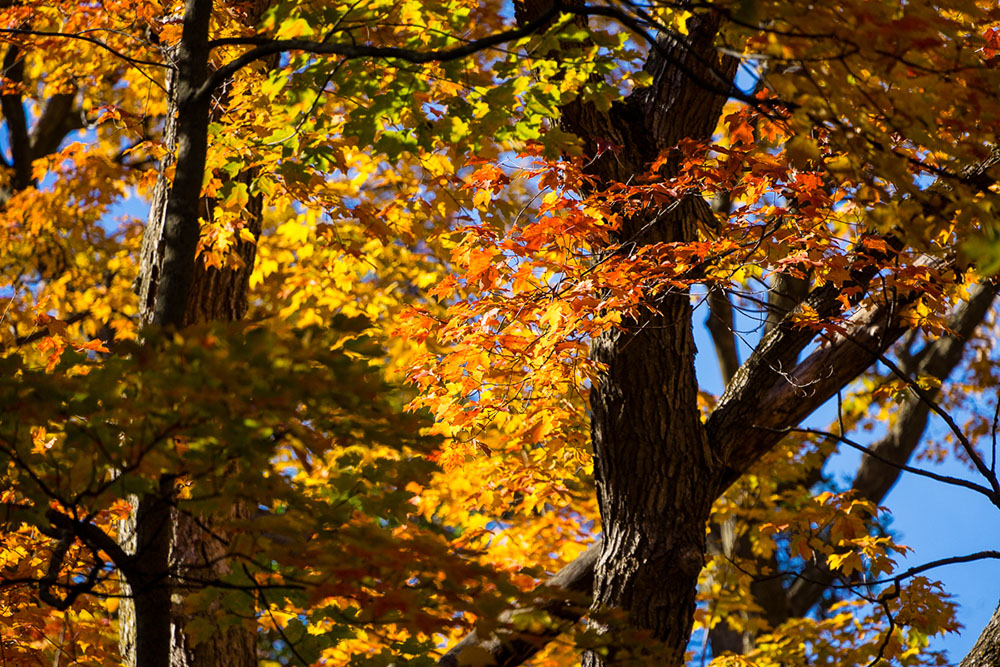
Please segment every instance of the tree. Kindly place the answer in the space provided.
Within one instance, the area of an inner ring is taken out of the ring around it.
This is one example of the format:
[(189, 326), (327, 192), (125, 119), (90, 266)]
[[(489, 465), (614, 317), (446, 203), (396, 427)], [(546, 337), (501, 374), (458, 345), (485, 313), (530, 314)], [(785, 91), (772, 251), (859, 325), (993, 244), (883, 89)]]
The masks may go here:
[[(719, 664), (936, 664), (925, 638), (955, 628), (954, 609), (923, 575), (935, 564), (897, 571), (891, 554), (902, 551), (876, 508), (902, 470), (960, 485), (1000, 506), (1000, 484), (986, 449), (997, 429), (986, 410), (958, 411), (960, 397), (996, 403), (985, 323), (995, 295), (996, 103), (1000, 15), (991, 2), (849, 3), (835, 9), (797, 3), (515, 3), (513, 11), (483, 3), (152, 2), (126, 0), (102, 4), (3, 2), (8, 198), (3, 202), (6, 291), (2, 448), (5, 459), (4, 603), (13, 612), (3, 649), (24, 662), (114, 662), (119, 634), (123, 660), (137, 664), (433, 663), (445, 638), (476, 626), (439, 664), (518, 664), (561, 635), (543, 660), (589, 664), (680, 664), (698, 622)], [(694, 312), (704, 303), (727, 389), (717, 398), (700, 389), (695, 367)], [(140, 250), (136, 223), (105, 233), (108, 205), (134, 190), (152, 202)], [(851, 489), (837, 489), (821, 470), (840, 444), (866, 451)], [(945, 457), (948, 446), (979, 477), (962, 481), (915, 467), (913, 453)], [(760, 320), (750, 354), (739, 364), (735, 308)], [(838, 414), (828, 430), (801, 426), (805, 417), (836, 395)], [(948, 425), (950, 442), (921, 441), (931, 413)], [(890, 424), (882, 438), (865, 446), (852, 434), (883, 418)], [(967, 663), (996, 651), (992, 621)], [(568, 563), (549, 585), (532, 590), (545, 571)], [(994, 550), (951, 559), (998, 558)], [(945, 382), (961, 366), (963, 383)]]

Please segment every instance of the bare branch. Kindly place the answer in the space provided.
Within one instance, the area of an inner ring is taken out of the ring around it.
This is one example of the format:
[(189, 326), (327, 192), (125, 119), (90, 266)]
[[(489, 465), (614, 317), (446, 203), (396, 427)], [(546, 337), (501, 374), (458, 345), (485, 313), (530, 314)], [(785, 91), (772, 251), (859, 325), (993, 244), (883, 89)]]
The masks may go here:
[(133, 58), (124, 54), (100, 40), (80, 33), (70, 33), (55, 31), (39, 31), (26, 28), (0, 28), (0, 34), (37, 37), (54, 37), (82, 41), (92, 44), (107, 51), (116, 57), (134, 66), (148, 78), (152, 81), (156, 82), (141, 70), (137, 65), (145, 65), (162, 68), (172, 69), (172, 66), (166, 63)]
[[(879, 504), (898, 478), (898, 464), (906, 462), (918, 444), (926, 426), (930, 406), (913, 395), (905, 400), (899, 415), (887, 434), (870, 448), (881, 458), (890, 460), (888, 466), (867, 455), (861, 461), (853, 485), (863, 496)], [(946, 379), (961, 359), (965, 343), (985, 317), (997, 293), (997, 285), (992, 283), (976, 285), (972, 290), (969, 301), (961, 306), (949, 321), (949, 327), (956, 335), (943, 336), (927, 346), (919, 355), (920, 362), (912, 372), (918, 377), (932, 377), (942, 381)]]
[[(867, 448), (844, 440), (848, 445), (865, 453), (851, 486), (859, 496), (879, 505), (904, 470), (947, 483), (954, 483), (954, 478), (914, 469), (906, 465), (923, 436), (930, 410), (928, 405), (913, 395), (905, 400), (896, 421), (882, 439)], [(929, 344), (915, 357), (919, 360), (914, 371), (917, 376), (930, 376), (943, 380), (947, 378), (961, 359), (965, 343), (985, 317), (996, 295), (997, 286), (993, 283), (974, 286), (969, 301), (958, 308), (949, 321), (949, 328), (956, 336), (944, 336)], [(797, 580), (788, 590), (789, 614), (802, 615), (813, 606), (835, 576), (825, 567), (809, 566), (804, 577)], [(993, 490), (974, 484), (976, 491), (992, 498)], [(836, 439), (836, 434), (825, 434)]]
[[(20, 91), (0, 94), (0, 107), (6, 119), (13, 167), (15, 172), (13, 186), (15, 191), (25, 190), (32, 184), (31, 154), (30, 139), (28, 134), (26, 117)], [(18, 86), (24, 82), (24, 63), (22, 55), (17, 46), (9, 45), (3, 61), (3, 76)]]
[(983, 495), (1000, 509), (1000, 497), (988, 488), (961, 478), (935, 473), (931, 471), (915, 468), (904, 463), (894, 464), (887, 459), (880, 456), (872, 449), (844, 436), (820, 429), (810, 428), (791, 427), (778, 432), (789, 433), (801, 433), (817, 435), (835, 440), (869, 456), (885, 465), (894, 467), (900, 471), (906, 472), (955, 486), (966, 488)]
[(977, 470), (990, 484), (996, 497), (1000, 500), (1000, 481), (997, 477), (985, 463), (982, 458), (972, 445), (968, 438), (958, 426), (951, 415), (938, 405), (932, 393), (922, 387), (918, 383), (908, 376), (893, 362), (881, 354), (878, 360), (884, 364), (896, 375), (907, 383), (911, 392), (915, 395), (946, 423)]
[(706, 326), (712, 338), (723, 379), (723, 385), (727, 386), (740, 367), (734, 332), (734, 322), (732, 305), (722, 287), (711, 287), (708, 294), (709, 315), (706, 321)]
[(569, 605), (563, 597), (557, 595), (560, 590), (573, 594), (589, 596), (593, 585), (594, 567), (601, 550), (601, 541), (597, 540), (583, 553), (535, 591), (538, 601), (536, 606), (512, 609), (501, 615), (500, 624), (508, 623), (515, 614), (544, 610), (563, 621), (548, 628), (540, 634), (499, 630), (493, 635), (481, 637), (477, 630), (467, 635), (438, 661), (440, 667), (456, 667), (467, 664), (479, 664), (500, 667), (511, 667), (523, 663), (544, 647), (546, 643), (569, 627), (581, 617), (587, 605)]

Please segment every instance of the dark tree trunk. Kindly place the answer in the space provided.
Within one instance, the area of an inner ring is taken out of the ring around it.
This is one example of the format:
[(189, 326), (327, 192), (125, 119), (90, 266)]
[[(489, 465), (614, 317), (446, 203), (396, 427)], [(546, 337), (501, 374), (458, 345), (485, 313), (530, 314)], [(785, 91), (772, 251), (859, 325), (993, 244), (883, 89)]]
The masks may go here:
[[(595, 567), (593, 610), (598, 613), (624, 611), (627, 629), (650, 635), (661, 665), (681, 663), (695, 611), (696, 582), (705, 558), (705, 524), (720, 489), (720, 463), (712, 453), (698, 407), (691, 303), (686, 290), (651, 296), (653, 313), (597, 340), (592, 349), (593, 358), (606, 366), (591, 394), (595, 478), (604, 531), (603, 549)], [(664, 37), (645, 67), (654, 76), (651, 87), (638, 90), (606, 116), (575, 104), (563, 109), (563, 123), (584, 140), (585, 148), (593, 153), (599, 139), (608, 139), (624, 148), (611, 159), (596, 160), (592, 171), (606, 182), (624, 182), (643, 173), (655, 158), (685, 138), (707, 140), (716, 126), (736, 62), (715, 52), (714, 39), (719, 23), (718, 15), (704, 14), (689, 20), (689, 39), (684, 45)], [(627, 246), (696, 240), (698, 222), (711, 223), (712, 215), (707, 201), (691, 197), (672, 210), (626, 220), (618, 236)], [(621, 637), (629, 646), (614, 638), (616, 627), (601, 627), (611, 633), (609, 646), (585, 654), (584, 665), (603, 665), (635, 653), (635, 643)], [(662, 175), (669, 178), (675, 169), (670, 160)]]
[[(171, 82), (165, 138), (168, 147), (178, 149), (173, 184), (165, 176), (169, 162), (162, 163), (143, 240), (140, 273), (135, 286), (140, 298), (141, 318), (144, 323), (176, 328), (211, 321), (233, 322), (242, 318), (247, 310), (247, 291), (256, 251), (256, 243), (240, 240), (233, 250), (241, 260), (235, 268), (213, 269), (195, 258), (202, 215), (210, 212), (213, 203), (200, 197), (207, 147), (207, 131), (210, 120), (209, 95), (196, 96), (208, 73), (208, 21), (212, 0), (188, 0), (182, 39), (176, 54), (177, 73)], [(218, 519), (247, 516), (249, 509), (240, 503), (222, 512), (229, 516), (195, 518), (177, 511), (173, 491), (174, 478), (166, 476), (160, 494), (143, 497), (125, 535), (130, 539), (129, 547), (142, 550), (139, 560), (148, 574), (133, 588), (134, 605), (121, 605), (121, 648), (126, 665), (177, 667), (251, 667), (257, 664), (255, 629), (238, 624), (221, 627), (214, 608), (200, 610), (198, 619), (213, 629), (209, 636), (194, 644), (184, 627), (193, 619), (182, 610), (184, 590), (177, 585), (186, 577), (203, 582), (214, 580), (230, 572), (226, 534)], [(261, 199), (251, 197), (245, 224), (256, 240), (261, 228)], [(249, 19), (255, 22), (267, 5), (259, 2)], [(252, 173), (241, 176), (248, 184)]]
[[(661, 665), (681, 663), (693, 620), (697, 578), (704, 564), (705, 526), (712, 503), (719, 492), (719, 462), (713, 457), (698, 408), (691, 306), (686, 290), (651, 296), (653, 314), (629, 323), (594, 342), (592, 356), (607, 367), (591, 393), (593, 442), (597, 491), (604, 531), (602, 552), (595, 565), (593, 610), (597, 615), (624, 612), (622, 628), (650, 635)], [(577, 101), (562, 108), (562, 125), (582, 139), (585, 155), (595, 155), (589, 171), (605, 183), (626, 182), (645, 173), (656, 158), (685, 138), (708, 139), (715, 127), (735, 70), (736, 60), (720, 56), (713, 45), (720, 18), (710, 13), (692, 16), (685, 44), (664, 36), (645, 64), (654, 81), (648, 88), (638, 89), (606, 114)], [(657, 210), (626, 220), (618, 235), (627, 248), (653, 243), (695, 241), (698, 221), (712, 222), (712, 213), (706, 201), (691, 197), (669, 212)], [(609, 633), (608, 645), (585, 653), (585, 666), (609, 664), (630, 652), (617, 636), (618, 622), (599, 628)], [(546, 2), (517, 4), (519, 21), (526, 22), (546, 9)], [(617, 154), (601, 156), (601, 141), (621, 147)], [(662, 172), (665, 179), (677, 171), (670, 160)]]
[[(663, 297), (658, 314), (596, 341), (592, 356), (609, 367), (590, 397), (593, 408), (592, 428), (598, 496), (604, 530), (604, 547), (595, 570), (594, 609), (622, 609), (628, 613), (628, 628), (651, 631), (652, 637), (662, 643), (661, 665), (680, 664), (689, 635), (695, 607), (696, 583), (705, 555), (705, 522), (718, 491), (716, 466), (698, 413), (690, 303), (687, 293)], [(615, 648), (606, 653), (590, 652), (584, 661), (585, 665), (613, 664)]]
[[(905, 330), (897, 314), (913, 296), (900, 292), (891, 303), (876, 303), (857, 313), (846, 323), (847, 333), (797, 362), (814, 335), (786, 318), (772, 322), (762, 342), (733, 377), (711, 417), (703, 425), (697, 410), (691, 311), (687, 293), (659, 295), (654, 313), (594, 342), (593, 357), (607, 366), (591, 393), (595, 474), (604, 531), (602, 550), (594, 569), (594, 615), (607, 626), (598, 629), (612, 633), (620, 628), (643, 633), (642, 647), (657, 639), (657, 664), (680, 664), (690, 635), (697, 579), (705, 557), (705, 526), (712, 502), (806, 416), (872, 364)], [(562, 108), (561, 125), (581, 138), (585, 155), (594, 156), (588, 170), (602, 182), (624, 182), (644, 172), (655, 157), (684, 138), (707, 139), (715, 126), (736, 63), (718, 55), (713, 46), (719, 18), (711, 14), (697, 14), (688, 20), (689, 33), (682, 45), (665, 37), (645, 65), (654, 82), (603, 113), (577, 101)], [(707, 202), (690, 198), (671, 212), (626, 221), (620, 236), (633, 244), (693, 241), (697, 219), (714, 226)], [(515, 666), (548, 640), (538, 635), (533, 648), (529, 637), (478, 638), (472, 635), (445, 656), (440, 664), (453, 664), (462, 650), (477, 661), (484, 646), (495, 665)], [(840, 313), (839, 288), (820, 286), (808, 294), (798, 285), (779, 306), (791, 309), (805, 297), (805, 306), (826, 318)], [(636, 655), (636, 635), (609, 636), (583, 658), (586, 666), (607, 664)], [(516, 3), (518, 21), (527, 22), (547, 9), (547, 0)], [(874, 273), (868, 265), (851, 273), (852, 281), (864, 294)], [(589, 581), (591, 573), (577, 567), (573, 584)], [(602, 141), (621, 147), (613, 156), (598, 149)], [(948, 261), (926, 260), (940, 271)], [(806, 397), (796, 387), (810, 386)], [(608, 612), (625, 612), (615, 619)], [(670, 161), (663, 176), (670, 176)]]
[(960, 663), (959, 667), (995, 667), (1000, 664), (1000, 605), (998, 605), (987, 625), (982, 632), (973, 648)]

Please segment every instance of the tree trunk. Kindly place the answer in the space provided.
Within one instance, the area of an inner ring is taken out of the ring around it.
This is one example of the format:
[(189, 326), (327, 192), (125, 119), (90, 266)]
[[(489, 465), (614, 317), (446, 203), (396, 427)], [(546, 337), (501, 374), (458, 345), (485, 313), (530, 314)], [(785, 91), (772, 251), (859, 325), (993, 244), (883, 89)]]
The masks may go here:
[[(792, 427), (876, 360), (904, 331), (897, 314), (911, 297), (900, 293), (892, 302), (865, 307), (847, 321), (845, 334), (796, 363), (814, 335), (786, 319), (771, 326), (765, 338), (733, 378), (707, 423), (702, 424), (697, 409), (690, 306), (685, 293), (661, 296), (656, 314), (631, 323), (595, 342), (593, 354), (606, 368), (591, 392), (595, 476), (604, 530), (601, 554), (595, 565), (593, 615), (603, 623), (598, 632), (624, 628), (644, 633), (643, 647), (658, 639), (657, 664), (681, 664), (690, 633), (697, 581), (705, 554), (704, 531), (712, 501), (782, 438), (785, 429)], [(654, 81), (603, 113), (577, 101), (562, 108), (561, 125), (581, 138), (584, 155), (593, 156), (587, 170), (604, 182), (624, 182), (644, 172), (655, 157), (684, 138), (706, 139), (714, 128), (736, 63), (717, 54), (713, 45), (720, 18), (710, 13), (690, 16), (683, 43), (664, 37), (645, 64)], [(690, 198), (674, 211), (626, 222), (619, 238), (632, 244), (693, 241), (696, 220), (709, 213), (707, 202)], [(641, 645), (626, 633), (597, 640), (583, 659), (588, 667), (638, 657), (624, 642)], [(840, 313), (839, 288), (824, 285), (808, 295), (805, 306), (825, 318)], [(546, 0), (514, 3), (521, 24), (544, 12)], [(850, 274), (852, 282), (864, 294), (875, 272), (864, 264)], [(513, 641), (506, 648), (488, 651), (498, 665), (518, 664)], [(471, 657), (485, 643), (462, 642)], [(620, 147), (613, 155), (598, 149), (602, 142)], [(624, 618), (612, 621), (608, 611), (624, 611)], [(948, 261), (927, 260), (938, 269), (945, 269)], [(578, 580), (590, 578), (583, 568), (579, 568)], [(809, 396), (801, 396), (800, 386), (810, 386)], [(898, 239), (885, 239), (894, 248)]]
[[(629, 628), (649, 631), (662, 645), (661, 665), (681, 664), (693, 619), (697, 577), (703, 565), (705, 549), (705, 523), (718, 490), (714, 461), (698, 411), (690, 301), (686, 293), (664, 297), (658, 313), (627, 329), (604, 336), (593, 345), (593, 357), (608, 366), (591, 395), (593, 440), (598, 496), (604, 530), (604, 546), (595, 571), (594, 607), (626, 610)], [(584, 665), (613, 664), (624, 647), (616, 643), (606, 651), (588, 652)]]
[[(705, 526), (712, 503), (720, 491), (720, 463), (711, 451), (698, 408), (690, 296), (679, 290), (656, 296), (654, 313), (595, 340), (591, 355), (606, 367), (591, 393), (595, 477), (604, 533), (602, 552), (595, 566), (593, 611), (599, 616), (619, 610), (627, 616), (623, 627), (651, 637), (655, 642), (642, 641), (644, 652), (655, 652), (659, 665), (681, 664), (693, 621), (697, 579), (704, 563)], [(589, 146), (608, 136), (624, 149), (610, 161), (596, 161), (594, 171), (606, 181), (624, 182), (646, 170), (653, 159), (685, 138), (707, 140), (716, 126), (728, 86), (735, 71), (735, 60), (718, 55), (713, 42), (720, 20), (716, 14), (703, 14), (690, 18), (688, 41), (683, 44), (664, 37), (646, 64), (654, 79), (650, 88), (638, 90), (606, 117), (572, 106), (564, 109), (563, 122)], [(713, 220), (707, 201), (691, 197), (669, 212), (657, 211), (655, 219), (640, 216), (625, 221), (618, 237), (630, 245), (692, 241), (697, 238), (697, 222)], [(616, 635), (618, 623), (603, 621), (598, 629), (612, 633), (607, 644), (585, 654), (584, 664), (592, 667), (638, 656), (636, 636)], [(663, 176), (670, 177), (676, 169), (669, 160)]]
[[(177, 73), (171, 77), (165, 136), (167, 147), (178, 150), (173, 184), (165, 177), (172, 158), (161, 164), (142, 247), (140, 274), (135, 286), (139, 295), (142, 323), (177, 328), (210, 321), (237, 321), (247, 310), (247, 292), (256, 250), (255, 243), (240, 240), (233, 250), (243, 260), (238, 268), (212, 269), (195, 258), (202, 212), (210, 211), (211, 203), (201, 198), (210, 114), (208, 96), (195, 96), (207, 76), (207, 36), (212, 0), (187, 0), (182, 41), (177, 50)], [(177, 511), (173, 476), (163, 476), (160, 494), (138, 498), (137, 509), (122, 532), (127, 552), (137, 553), (145, 576), (131, 585), (134, 605), (126, 598), (120, 608), (121, 653), (125, 665), (177, 667), (249, 667), (257, 664), (255, 628), (239, 624), (220, 624), (227, 614), (218, 607), (198, 610), (198, 621), (212, 629), (208, 637), (195, 643), (184, 628), (194, 619), (184, 605), (183, 578), (209, 582), (230, 573), (227, 538), (217, 519), (248, 516), (250, 509), (241, 503), (223, 511), (227, 516), (191, 516)], [(262, 209), (260, 197), (251, 197), (245, 224), (256, 239), (260, 234)], [(255, 22), (267, 5), (259, 2), (250, 19)], [(250, 183), (250, 172), (240, 177)]]
[[(638, 656), (623, 644), (640, 644), (617, 631), (622, 628), (643, 633), (656, 641), (640, 643), (656, 652), (659, 665), (680, 664), (693, 622), (697, 578), (703, 566), (706, 523), (712, 503), (719, 492), (719, 464), (711, 451), (698, 408), (691, 306), (686, 290), (655, 296), (654, 313), (603, 336), (593, 344), (592, 356), (606, 367), (591, 393), (595, 477), (604, 533), (601, 552), (595, 566), (593, 611), (602, 621), (598, 632), (610, 634), (583, 657), (587, 667)], [(603, 113), (584, 103), (574, 102), (562, 108), (562, 125), (582, 139), (584, 155), (594, 155), (588, 170), (605, 183), (625, 183), (645, 172), (656, 158), (685, 138), (708, 139), (715, 128), (735, 71), (736, 60), (718, 55), (713, 43), (721, 19), (716, 13), (694, 14), (688, 21), (689, 34), (684, 42), (663, 36), (645, 64), (654, 81)], [(630, 248), (645, 244), (696, 240), (698, 219), (711, 223), (713, 216), (706, 201), (691, 197), (675, 208), (625, 220), (618, 239)], [(547, 9), (546, 2), (517, 3), (517, 15), (522, 24)], [(602, 141), (621, 147), (614, 155), (601, 154)], [(676, 173), (676, 164), (670, 159), (662, 174), (666, 178)], [(623, 611), (625, 618), (611, 621), (613, 613)]]
[(1000, 664), (1000, 606), (999, 604), (987, 625), (982, 632), (973, 648), (960, 663), (959, 667), (995, 667)]

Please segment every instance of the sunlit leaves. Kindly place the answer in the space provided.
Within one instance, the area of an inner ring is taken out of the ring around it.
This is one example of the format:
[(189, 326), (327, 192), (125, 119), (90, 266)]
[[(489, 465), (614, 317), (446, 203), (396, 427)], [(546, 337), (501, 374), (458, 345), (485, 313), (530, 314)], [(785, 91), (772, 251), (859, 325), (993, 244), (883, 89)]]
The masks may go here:
[[(325, 333), (309, 330), (280, 342), (262, 329), (232, 331), (200, 329), (170, 340), (145, 331), (143, 346), (117, 347), (115, 356), (99, 364), (67, 351), (53, 371), (34, 369), (12, 356), (5, 359), (0, 455), (4, 456), (6, 484), (17, 490), (16, 502), (95, 518), (119, 511), (127, 494), (153, 490), (164, 471), (185, 471), (178, 490), (180, 506), (190, 513), (207, 512), (221, 503), (233, 504), (250, 490), (262, 517), (234, 517), (216, 528), (241, 535), (228, 548), (250, 568), (234, 572), (229, 584), (235, 596), (228, 614), (246, 606), (251, 614), (270, 604), (297, 604), (303, 612), (320, 601), (318, 621), (346, 605), (357, 604), (358, 623), (391, 621), (428, 633), (444, 622), (432, 611), (414, 614), (410, 610), (433, 609), (424, 592), (461, 602), (462, 581), (476, 575), (434, 531), (407, 530), (415, 482), (426, 479), (432, 468), (420, 455), (430, 443), (419, 437), (419, 419), (397, 415), (386, 401), (388, 389), (362, 358), (376, 350), (365, 340), (341, 342), (334, 351)], [(414, 576), (434, 581), (439, 564), (455, 558), (450, 592), (413, 584)], [(254, 600), (253, 589), (265, 581), (273, 590), (268, 598)], [(48, 530), (47, 518), (39, 517), (36, 529)], [(317, 649), (337, 640), (331, 633)], [(426, 556), (427, 569), (412, 566)]]
[[(0, 565), (25, 584), (42, 579), (53, 549), (46, 510), (84, 518), (110, 537), (128, 510), (128, 493), (152, 490), (164, 472), (177, 476), (179, 505), (195, 514), (246, 501), (258, 515), (227, 518), (234, 555), (246, 564), (188, 602), (208, 609), (219, 595), (224, 607), (260, 622), (269, 660), (335, 664), (429, 661), (445, 636), (491, 614), (577, 554), (598, 530), (589, 439), (588, 392), (601, 369), (588, 358), (591, 341), (657, 307), (660, 298), (701, 285), (725, 290), (754, 318), (780, 275), (838, 291), (841, 311), (832, 315), (803, 305), (784, 324), (817, 333), (817, 346), (841, 333), (850, 314), (906, 294), (901, 320), (927, 340), (948, 333), (944, 315), (977, 277), (997, 268), (996, 187), (962, 170), (987, 156), (997, 137), (997, 12), (993, 3), (734, 3), (716, 7), (726, 19), (719, 47), (745, 56), (758, 90), (728, 104), (710, 142), (681, 141), (618, 184), (595, 179), (595, 165), (622, 159), (618, 136), (599, 137), (591, 155), (555, 120), (568, 104), (601, 117), (654, 79), (639, 66), (650, 46), (609, 19), (561, 15), (546, 30), (464, 58), (417, 66), (399, 58), (333, 59), (295, 50), (241, 69), (212, 99), (199, 260), (217, 270), (241, 266), (240, 243), (255, 246), (248, 327), (235, 331), (205, 328), (135, 343), (139, 224), (118, 211), (126, 197), (149, 197), (171, 154), (163, 135), (169, 50), (181, 37), (178, 2), (12, 3), (0, 15), (4, 28), (96, 35), (104, 42), (4, 33), (24, 57), (24, 78), (3, 80), (5, 95), (21, 95), (31, 125), (60, 94), (72, 96), (71, 126), (27, 164), (1, 168), (3, 275), (0, 292), (3, 475), (20, 518), (2, 534)], [(867, 664), (877, 653), (903, 664), (930, 664), (926, 637), (954, 628), (949, 604), (932, 584), (917, 578), (892, 591), (893, 557), (904, 548), (877, 528), (877, 508), (857, 498), (807, 487), (832, 445), (809, 439), (786, 443), (717, 504), (715, 517), (757, 557), (782, 567), (821, 563), (836, 574), (844, 595), (821, 616), (769, 627), (751, 598), (754, 579), (780, 576), (776, 566), (732, 562), (732, 543), (707, 568), (700, 622), (707, 628), (725, 622), (756, 637), (756, 652), (718, 664)], [(248, 3), (216, 1), (212, 18), (213, 68), (244, 54), (263, 38), (331, 40), (425, 51), (453, 47), (510, 26), (510, 12), (494, 3), (375, 0), (366, 3), (272, 2), (259, 26), (246, 22)], [(81, 664), (113, 663), (114, 576), (106, 553), (100, 585), (65, 612), (44, 612), (25, 586), (4, 587), (4, 642), (15, 641), (18, 655), (53, 663), (52, 637)], [(912, 388), (905, 381), (868, 378), (843, 397), (837, 425), (847, 431), (895, 423), (894, 407)], [(618, 236), (625, 219), (655, 231), (661, 210), (691, 212), (694, 241), (642, 244)], [(997, 381), (986, 337), (978, 338), (966, 385), (942, 391), (946, 407)], [(64, 583), (85, 576), (95, 557), (75, 541), (58, 575)], [(687, 10), (656, 6), (653, 16), (679, 39), (689, 39)], [(516, 630), (550, 627), (545, 614), (524, 613), (510, 620)], [(937, 272), (919, 257), (962, 256), (958, 271)], [(968, 429), (973, 439), (990, 433), (988, 420), (972, 417)], [(555, 664), (575, 659), (568, 644), (542, 658)], [(247, 223), (259, 206), (264, 212), (260, 237)], [(718, 203), (712, 214), (691, 205), (702, 198)], [(902, 627), (887, 635), (886, 613)]]

